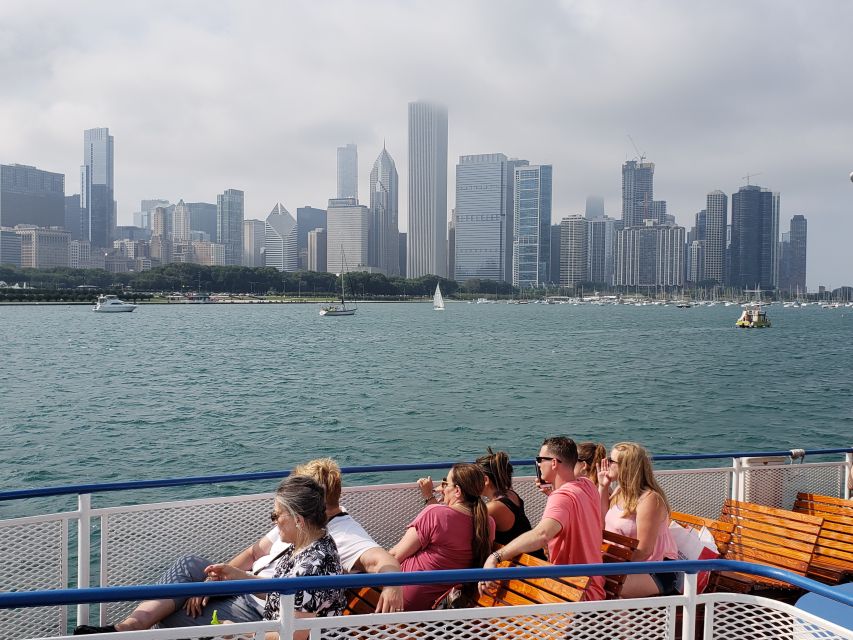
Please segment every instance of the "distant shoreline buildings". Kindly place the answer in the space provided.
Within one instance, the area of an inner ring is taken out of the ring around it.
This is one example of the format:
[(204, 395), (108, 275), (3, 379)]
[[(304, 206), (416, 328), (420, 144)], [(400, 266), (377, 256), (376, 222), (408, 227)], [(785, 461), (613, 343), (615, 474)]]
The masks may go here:
[(643, 156), (623, 163), (621, 218), (607, 216), (602, 196), (588, 195), (584, 212), (555, 215), (552, 167), (495, 153), (460, 155), (455, 171), (455, 207), (448, 220), (447, 195), (448, 112), (445, 106), (425, 101), (408, 103), (408, 172), (407, 233), (400, 233), (399, 177), (394, 160), (383, 144), (369, 174), (369, 202), (358, 202), (358, 146), (352, 142), (336, 148), (336, 192), (326, 208), (298, 207), (296, 218), (279, 202), (263, 220), (246, 216), (244, 191), (226, 188), (213, 203), (146, 199), (133, 216), (134, 227), (116, 225), (114, 138), (107, 127), (84, 130), (79, 194), (65, 195), (65, 176), (28, 165), (0, 164), (0, 264), (32, 268), (100, 268), (115, 272), (141, 271), (172, 262), (276, 268), (281, 271), (350, 269), (414, 278), (431, 275), (453, 279), (505, 282), (521, 289), (553, 287), (576, 289), (668, 290), (686, 288), (757, 288), (793, 295), (806, 294), (807, 218), (797, 213), (781, 232), (781, 194), (748, 183), (730, 195), (718, 189), (709, 191), (689, 230), (677, 224), (664, 199), (655, 199), (655, 164)]

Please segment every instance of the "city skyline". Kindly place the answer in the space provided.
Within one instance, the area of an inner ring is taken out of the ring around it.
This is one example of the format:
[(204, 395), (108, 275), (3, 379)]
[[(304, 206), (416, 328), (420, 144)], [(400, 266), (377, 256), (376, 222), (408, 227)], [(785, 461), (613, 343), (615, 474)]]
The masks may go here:
[[(335, 148), (351, 141), (361, 147), (358, 189), (366, 194), (368, 169), (385, 141), (400, 174), (400, 228), (406, 233), (407, 173), (406, 104), (419, 98), (446, 104), (449, 110), (448, 215), (454, 205), (453, 174), (458, 156), (502, 152), (510, 157), (531, 158), (554, 166), (553, 222), (583, 211), (587, 196), (602, 195), (607, 216), (620, 218), (620, 165), (644, 153), (656, 166), (655, 192), (680, 225), (688, 227), (710, 191), (719, 189), (731, 197), (747, 180), (781, 194), (781, 219), (803, 213), (809, 220), (808, 286), (838, 286), (853, 281), (853, 259), (844, 242), (853, 232), (853, 190), (847, 177), (853, 163), (843, 141), (853, 138), (853, 126), (844, 111), (853, 90), (840, 80), (853, 48), (843, 27), (853, 18), (853, 8), (838, 1), (809, 7), (788, 3), (718, 3), (698, 8), (664, 2), (642, 7), (622, 2), (602, 7), (586, 2), (545, 5), (533, 15), (509, 4), (473, 2), (444, 8), (379, 2), (366, 8), (339, 4), (329, 25), (329, 9), (304, 5), (163, 5), (161, 9), (72, 3), (2, 6), (0, 15), (15, 45), (1, 62), (15, 80), (0, 88), (0, 163), (32, 165), (65, 175), (67, 196), (77, 192), (81, 130), (107, 126), (115, 137), (115, 185), (119, 224), (129, 224), (141, 198), (208, 202), (231, 185), (246, 192), (245, 218), (262, 218), (279, 200), (292, 210), (305, 205), (321, 207), (336, 193)], [(451, 46), (442, 52), (428, 44), (439, 31), (483, 52), (476, 59)], [(249, 72), (233, 51), (249, 48), (260, 62)], [(517, 51), (521, 45), (542, 64), (523, 67)], [(642, 48), (647, 63), (639, 68), (621, 63)], [(64, 26), (45, 38), (38, 28), (47, 18)], [(178, 33), (185, 45), (177, 56), (167, 45)], [(773, 27), (757, 32), (751, 27), (759, 21)], [(97, 81), (87, 70), (100, 69)]]

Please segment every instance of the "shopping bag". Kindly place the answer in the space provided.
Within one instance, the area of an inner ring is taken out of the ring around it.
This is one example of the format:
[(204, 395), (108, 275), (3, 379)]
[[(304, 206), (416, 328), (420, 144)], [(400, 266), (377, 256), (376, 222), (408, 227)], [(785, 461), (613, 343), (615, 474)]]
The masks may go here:
[[(685, 527), (676, 522), (671, 522), (669, 531), (678, 549), (679, 560), (715, 559), (719, 557), (719, 552), (711, 532), (704, 525), (700, 531), (690, 527)], [(710, 571), (703, 571), (698, 573), (697, 580), (697, 593), (702, 593), (707, 586), (710, 576)]]

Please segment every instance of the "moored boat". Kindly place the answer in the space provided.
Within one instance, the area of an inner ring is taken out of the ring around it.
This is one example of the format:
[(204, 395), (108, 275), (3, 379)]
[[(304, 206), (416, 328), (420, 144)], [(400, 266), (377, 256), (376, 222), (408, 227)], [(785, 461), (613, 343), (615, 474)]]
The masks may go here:
[(92, 310), (95, 312), (104, 313), (127, 312), (131, 312), (135, 310), (137, 306), (136, 304), (128, 303), (121, 300), (115, 295), (102, 295), (99, 296), (95, 305)]

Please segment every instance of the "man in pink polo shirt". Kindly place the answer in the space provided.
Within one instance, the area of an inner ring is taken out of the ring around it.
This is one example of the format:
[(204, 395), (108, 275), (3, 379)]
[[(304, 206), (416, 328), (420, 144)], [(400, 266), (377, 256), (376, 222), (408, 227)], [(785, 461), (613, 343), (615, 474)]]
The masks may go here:
[[(593, 482), (585, 477), (576, 477), (574, 471), (577, 460), (577, 448), (574, 441), (567, 437), (553, 437), (545, 440), (536, 459), (539, 469), (542, 489), (547, 492), (549, 484), (554, 488), (550, 491), (542, 518), (536, 527), (522, 534), (497, 551), (493, 552), (484, 564), (484, 568), (494, 568), (502, 561), (543, 548), (547, 545), (549, 561), (553, 564), (590, 564), (602, 562), (602, 520), (599, 494)], [(605, 597), (603, 576), (593, 576), (585, 593), (585, 600), (601, 600)], [(494, 585), (482, 583), (481, 590), (491, 589)]]

